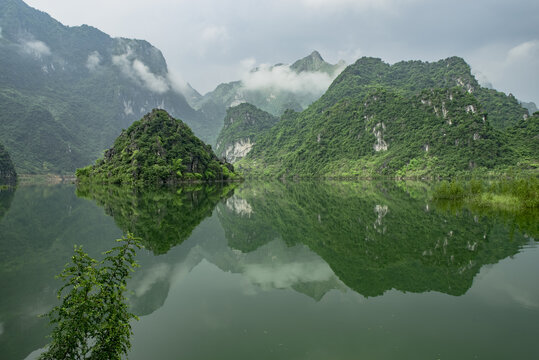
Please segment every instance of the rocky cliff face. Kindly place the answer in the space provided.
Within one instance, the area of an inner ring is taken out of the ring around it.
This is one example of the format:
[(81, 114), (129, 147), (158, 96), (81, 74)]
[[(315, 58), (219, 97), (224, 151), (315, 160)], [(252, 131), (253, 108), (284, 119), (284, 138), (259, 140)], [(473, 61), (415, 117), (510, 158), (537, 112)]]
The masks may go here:
[(227, 109), (227, 114), (224, 120), (224, 125), (217, 140), (216, 153), (219, 156), (233, 163), (247, 155), (256, 142), (257, 137), (277, 123), (278, 118), (248, 103), (244, 103)]

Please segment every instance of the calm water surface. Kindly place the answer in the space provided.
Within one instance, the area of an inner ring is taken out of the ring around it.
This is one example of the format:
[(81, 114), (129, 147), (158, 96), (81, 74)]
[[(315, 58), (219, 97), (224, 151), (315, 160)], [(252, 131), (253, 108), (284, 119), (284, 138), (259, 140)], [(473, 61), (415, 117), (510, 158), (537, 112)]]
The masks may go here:
[(0, 192), (0, 359), (35, 359), (47, 342), (47, 321), (36, 317), (53, 307), (59, 282), (53, 278), (70, 258), (74, 244), (80, 244), (94, 257), (113, 246), (113, 240), (130, 231), (143, 238), (146, 247), (137, 255), (140, 266), (130, 283), (132, 311), (141, 317), (133, 326), (131, 359), (539, 359), (539, 346), (536, 340), (539, 327), (539, 252), (534, 239), (539, 238), (539, 219), (535, 213), (524, 217), (475, 212), (429, 201), (427, 184), (360, 182), (329, 182), (325, 183), (245, 183), (240, 185), (138, 192), (119, 188), (88, 188), (76, 190), (74, 186), (20, 187), (14, 192)]

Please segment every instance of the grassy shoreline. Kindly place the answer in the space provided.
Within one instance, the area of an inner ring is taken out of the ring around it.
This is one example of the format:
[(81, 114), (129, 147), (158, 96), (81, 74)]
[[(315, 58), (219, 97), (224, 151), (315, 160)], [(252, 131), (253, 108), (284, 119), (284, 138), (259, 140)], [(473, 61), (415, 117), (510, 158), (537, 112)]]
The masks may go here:
[(466, 181), (455, 179), (451, 181), (443, 181), (434, 188), (433, 199), (438, 200), (447, 200), (458, 201), (473, 207), (486, 208), (492, 208), (504, 211), (517, 212), (525, 211), (539, 208), (539, 179), (536, 177), (529, 177), (525, 178), (503, 179), (489, 181), (477, 179), (473, 179)]

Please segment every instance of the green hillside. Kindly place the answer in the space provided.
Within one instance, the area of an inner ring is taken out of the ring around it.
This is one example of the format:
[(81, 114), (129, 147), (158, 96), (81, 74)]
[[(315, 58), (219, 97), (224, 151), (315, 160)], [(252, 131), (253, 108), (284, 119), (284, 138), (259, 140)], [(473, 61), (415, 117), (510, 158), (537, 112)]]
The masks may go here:
[(240, 159), (248, 153), (259, 135), (273, 126), (280, 119), (247, 103), (243, 103), (227, 109), (227, 114), (224, 120), (224, 125), (217, 139), (216, 154), (220, 157), (224, 158), (233, 163)]
[[(300, 113), (289, 113), (272, 129), (263, 134), (247, 156), (238, 162), (238, 167), (248, 175), (289, 176), (353, 176), (428, 177), (449, 176), (464, 172), (505, 169), (518, 163), (527, 168), (537, 165), (537, 152), (532, 151), (532, 138), (520, 139), (518, 147), (510, 133), (513, 126), (520, 126), (524, 132), (532, 132), (533, 121), (525, 120), (527, 112), (514, 98), (495, 91), (481, 88), (471, 74), (469, 66), (461, 59), (455, 57), (432, 63), (413, 61), (389, 65), (375, 58), (362, 58), (341, 73), (323, 96), (306, 110)], [(498, 103), (497, 111), (492, 115), (488, 109)]]
[(202, 139), (211, 132), (203, 115), (190, 107), (183, 95), (173, 90), (173, 85), (169, 79), (167, 65), (161, 52), (146, 41), (111, 37), (95, 28), (86, 25), (73, 27), (65, 26), (44, 13), (28, 6), (21, 0), (0, 0), (0, 26), (2, 30), (0, 47), (0, 140), (11, 153), (16, 168), (19, 173), (73, 173), (76, 168), (92, 162), (100, 156), (103, 150), (110, 146), (122, 130), (154, 108), (166, 108), (172, 114), (185, 120)]
[(172, 117), (164, 110), (155, 109), (140, 120), (135, 122), (116, 139), (113, 147), (106, 151), (103, 158), (98, 160), (95, 164), (76, 170), (77, 180), (81, 183), (93, 182), (98, 183), (139, 184), (171, 184), (188, 181), (200, 181), (227, 180), (235, 177), (233, 166), (219, 160), (212, 150), (210, 146), (205, 144), (193, 134), (192, 130), (183, 122)]
[(11, 159), (9, 154), (6, 150), (2, 144), (0, 144), (0, 185), (11, 185), (15, 184), (17, 179), (17, 175)]

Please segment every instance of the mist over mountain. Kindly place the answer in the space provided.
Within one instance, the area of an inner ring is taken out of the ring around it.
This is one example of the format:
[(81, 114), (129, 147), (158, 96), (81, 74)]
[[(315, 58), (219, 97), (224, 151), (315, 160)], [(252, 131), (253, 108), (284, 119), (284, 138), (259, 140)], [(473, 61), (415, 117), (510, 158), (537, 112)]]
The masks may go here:
[(190, 107), (180, 90), (183, 85), (174, 80), (168, 71), (166, 62), (161, 52), (146, 41), (112, 37), (90, 26), (66, 27), (46, 14), (30, 7), (20, 0), (0, 0), (0, 102), (2, 109), (0, 116), (0, 139), (9, 151), (19, 172), (32, 173), (54, 172), (58, 173), (73, 172), (76, 168), (93, 162), (121, 131), (153, 108), (166, 108), (173, 116), (181, 118), (203, 139), (210, 133), (204, 115)]
[(223, 119), (228, 108), (244, 103), (249, 103), (275, 116), (280, 116), (288, 109), (302, 111), (325, 92), (333, 80), (345, 67), (345, 63), (341, 61), (336, 64), (327, 63), (317, 51), (313, 51), (310, 55), (298, 60), (291, 65), (281, 64), (272, 65), (264, 64), (254, 68), (242, 76), (239, 80), (218, 85), (214, 90), (197, 99), (192, 97), (192, 105), (203, 113), (207, 118), (212, 119), (218, 132), (223, 125)]

